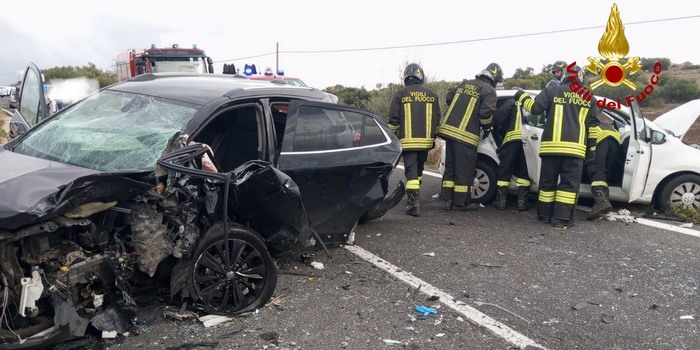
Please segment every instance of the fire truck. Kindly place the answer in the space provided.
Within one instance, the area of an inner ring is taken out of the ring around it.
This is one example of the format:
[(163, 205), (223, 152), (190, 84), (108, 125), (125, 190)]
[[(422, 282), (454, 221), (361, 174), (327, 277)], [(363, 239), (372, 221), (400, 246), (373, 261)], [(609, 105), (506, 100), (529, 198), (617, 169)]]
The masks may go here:
[(171, 72), (182, 72), (213, 73), (213, 62), (211, 58), (206, 56), (204, 50), (198, 49), (196, 45), (191, 48), (181, 48), (176, 44), (171, 47), (163, 48), (157, 48), (154, 44), (148, 49), (140, 51), (132, 50), (118, 55), (116, 59), (116, 68), (119, 81), (123, 81), (140, 74), (148, 73)]

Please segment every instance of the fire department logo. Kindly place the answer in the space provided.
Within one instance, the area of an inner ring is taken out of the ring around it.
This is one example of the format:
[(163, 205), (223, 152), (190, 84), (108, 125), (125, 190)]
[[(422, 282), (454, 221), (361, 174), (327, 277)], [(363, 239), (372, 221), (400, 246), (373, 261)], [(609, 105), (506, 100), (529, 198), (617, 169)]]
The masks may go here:
[(598, 44), (598, 50), (600, 54), (606, 60), (604, 62), (598, 58), (589, 56), (587, 60), (591, 63), (585, 68), (595, 75), (599, 75), (600, 79), (590, 84), (591, 91), (603, 84), (614, 87), (619, 86), (623, 84), (633, 90), (637, 90), (637, 85), (628, 79), (627, 76), (635, 74), (642, 68), (639, 57), (625, 58), (629, 51), (629, 44), (624, 33), (624, 27), (620, 18), (620, 14), (616, 4), (613, 4), (609, 17), (605, 31)]

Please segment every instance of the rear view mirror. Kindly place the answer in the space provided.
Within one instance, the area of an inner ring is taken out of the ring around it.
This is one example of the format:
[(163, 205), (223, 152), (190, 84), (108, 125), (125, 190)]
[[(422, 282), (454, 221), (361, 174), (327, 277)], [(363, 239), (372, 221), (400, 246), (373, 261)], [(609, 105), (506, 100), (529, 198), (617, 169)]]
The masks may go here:
[(651, 143), (654, 144), (661, 144), (665, 143), (665, 134), (661, 132), (656, 130), (652, 130), (651, 139)]

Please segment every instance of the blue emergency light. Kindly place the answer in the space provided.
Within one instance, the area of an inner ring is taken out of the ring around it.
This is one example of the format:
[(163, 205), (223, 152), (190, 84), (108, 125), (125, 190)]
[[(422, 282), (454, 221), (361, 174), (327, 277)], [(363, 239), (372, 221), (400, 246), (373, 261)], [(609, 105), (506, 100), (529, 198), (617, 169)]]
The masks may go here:
[(277, 71), (277, 75), (280, 76), (284, 76), (284, 70), (280, 70), (282, 69), (278, 70)]

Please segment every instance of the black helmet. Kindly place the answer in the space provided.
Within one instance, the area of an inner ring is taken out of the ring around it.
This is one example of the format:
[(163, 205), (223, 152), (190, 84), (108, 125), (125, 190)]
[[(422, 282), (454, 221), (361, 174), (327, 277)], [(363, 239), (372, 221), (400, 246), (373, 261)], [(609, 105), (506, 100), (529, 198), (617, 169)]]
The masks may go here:
[(418, 80), (418, 82), (422, 84), (424, 82), (424, 78), (425, 78), (423, 70), (419, 65), (415, 63), (410, 63), (412, 64), (407, 65), (404, 71), (403, 77), (404, 83), (410, 78), (412, 77)]
[(495, 63), (490, 63), (487, 67), (478, 74), (477, 77), (484, 76), (491, 80), (494, 86), (498, 83), (503, 81), (503, 72), (499, 64)]
[(568, 68), (565, 72), (566, 72), (566, 81), (569, 82), (573, 82), (573, 80), (578, 80), (583, 86), (584, 82), (585, 76), (584, 70), (580, 67), (581, 66), (575, 65), (569, 70)]
[(562, 73), (559, 78), (558, 76), (559, 81), (563, 81), (566, 77), (566, 74), (563, 73), (566, 71), (567, 64), (565, 61), (559, 60), (555, 62), (549, 67), (549, 69), (550, 73), (554, 75), (555, 70), (556, 71), (561, 69)]

